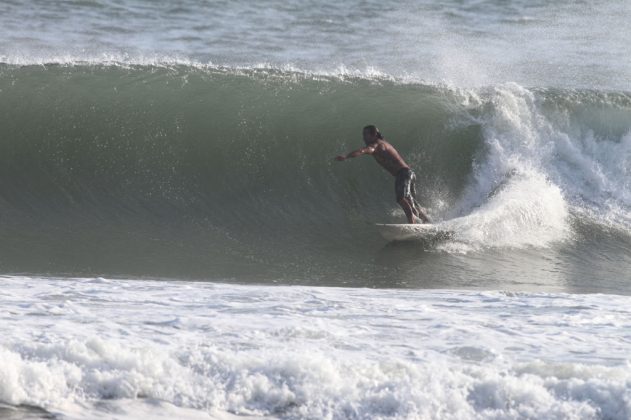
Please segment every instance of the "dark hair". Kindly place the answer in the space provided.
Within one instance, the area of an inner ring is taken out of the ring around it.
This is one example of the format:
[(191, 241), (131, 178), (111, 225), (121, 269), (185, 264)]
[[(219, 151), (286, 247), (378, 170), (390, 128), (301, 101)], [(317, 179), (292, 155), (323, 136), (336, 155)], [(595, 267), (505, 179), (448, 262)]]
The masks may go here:
[(371, 135), (376, 135), (378, 139), (383, 139), (383, 137), (381, 133), (378, 128), (374, 125), (368, 125), (363, 128), (363, 131), (369, 131)]

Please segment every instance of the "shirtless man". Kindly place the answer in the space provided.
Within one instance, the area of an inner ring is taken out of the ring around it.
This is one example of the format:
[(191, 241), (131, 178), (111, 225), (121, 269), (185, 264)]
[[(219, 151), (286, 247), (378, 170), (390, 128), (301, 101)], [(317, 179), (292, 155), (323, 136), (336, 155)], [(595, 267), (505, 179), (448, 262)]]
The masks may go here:
[(415, 183), (415, 175), (411, 168), (406, 163), (393, 146), (385, 140), (375, 125), (369, 125), (363, 128), (363, 138), (366, 146), (344, 155), (337, 156), (334, 160), (341, 161), (367, 154), (372, 155), (379, 164), (395, 177), (395, 189), (397, 201), (403, 209), (410, 224), (416, 223), (416, 218), (420, 219), (424, 223), (430, 223), (429, 219), (416, 200)]

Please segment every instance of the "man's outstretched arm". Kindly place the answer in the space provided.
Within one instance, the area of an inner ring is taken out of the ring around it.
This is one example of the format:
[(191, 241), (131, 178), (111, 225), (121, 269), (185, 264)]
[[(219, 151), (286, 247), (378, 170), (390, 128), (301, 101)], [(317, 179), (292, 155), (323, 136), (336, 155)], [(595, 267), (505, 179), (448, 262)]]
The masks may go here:
[(335, 160), (339, 161), (343, 161), (350, 158), (354, 158), (365, 154), (373, 154), (373, 153), (375, 149), (372, 147), (365, 147), (358, 149), (349, 153), (346, 155), (340, 155), (335, 158)]

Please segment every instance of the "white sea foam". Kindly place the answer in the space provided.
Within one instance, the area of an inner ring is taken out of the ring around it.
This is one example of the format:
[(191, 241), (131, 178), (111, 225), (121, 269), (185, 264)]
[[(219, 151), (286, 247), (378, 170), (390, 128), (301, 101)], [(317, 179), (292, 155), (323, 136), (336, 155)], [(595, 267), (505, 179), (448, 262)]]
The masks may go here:
[(570, 121), (570, 111), (562, 106), (557, 112), (551, 109), (543, 110), (544, 96), (513, 83), (477, 90), (459, 90), (466, 103), (486, 109), (477, 122), (483, 127), (485, 146), (478, 156), (469, 186), (447, 218), (458, 217), (446, 224), (457, 232), (455, 241), (442, 245), (443, 249), (464, 251), (474, 248), (491, 246), (510, 247), (534, 246), (543, 248), (571, 237), (571, 216), (585, 217), (591, 222), (612, 225), (626, 232), (631, 232), (631, 217), (628, 212), (631, 202), (628, 192), (629, 173), (628, 168), (631, 161), (631, 134), (620, 137), (597, 137), (592, 129), (580, 127)]
[(201, 61), (182, 56), (165, 54), (133, 54), (116, 52), (112, 51), (89, 54), (84, 53), (78, 54), (22, 54), (0, 55), (0, 63), (12, 66), (50, 66), (54, 65), (65, 66), (108, 66), (126, 68), (141, 66), (170, 69), (182, 67), (200, 71), (218, 71), (242, 74), (253, 72), (260, 74), (267, 72), (278, 73), (289, 80), (293, 77), (297, 80), (318, 78), (342, 80), (349, 79), (362, 79), (372, 81), (387, 81), (406, 84), (436, 84), (408, 72), (390, 73), (384, 71), (375, 66), (354, 67), (342, 64), (307, 68), (291, 63), (277, 64), (269, 62), (259, 62), (252, 64), (225, 64), (208, 61)]
[(512, 293), (256, 286), (180, 282), (4, 277), (2, 283), (0, 314), (4, 328), (0, 349), (0, 401), (13, 405), (34, 405), (68, 418), (81, 418), (116, 414), (116, 418), (171, 415), (182, 418), (226, 417), (233, 415), (280, 418), (589, 418), (627, 419), (631, 414), (631, 367), (628, 361), (629, 298), (621, 296)]

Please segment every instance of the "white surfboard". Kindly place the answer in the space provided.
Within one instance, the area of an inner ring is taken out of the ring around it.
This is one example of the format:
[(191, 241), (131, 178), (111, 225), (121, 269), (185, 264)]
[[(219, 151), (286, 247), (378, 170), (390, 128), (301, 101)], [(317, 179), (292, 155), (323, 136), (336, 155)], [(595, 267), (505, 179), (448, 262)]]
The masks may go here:
[(434, 240), (447, 239), (453, 235), (453, 231), (447, 229), (439, 224), (376, 224), (377, 229), (383, 238), (389, 241), (400, 241), (423, 240)]

